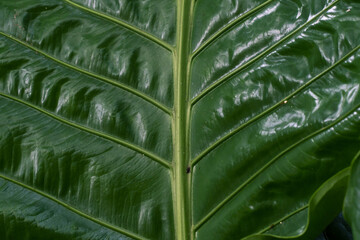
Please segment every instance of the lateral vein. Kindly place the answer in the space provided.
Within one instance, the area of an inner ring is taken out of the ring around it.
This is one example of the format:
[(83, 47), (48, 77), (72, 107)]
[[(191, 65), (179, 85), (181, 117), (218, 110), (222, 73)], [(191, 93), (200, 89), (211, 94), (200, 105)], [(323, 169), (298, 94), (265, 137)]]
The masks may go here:
[(2, 92), (0, 92), (0, 96), (7, 98), (20, 103), (38, 111), (44, 114), (57, 120), (62, 123), (69, 125), (73, 127), (89, 133), (106, 139), (124, 146), (135, 151), (148, 157), (154, 161), (155, 161), (168, 168), (171, 168), (171, 166), (167, 161), (156, 155), (131, 143), (125, 141), (95, 130), (87, 127), (82, 126), (78, 124), (65, 119), (54, 114), (50, 112), (40, 108), (32, 104), (13, 96), (7, 94)]
[(199, 54), (207, 47), (210, 45), (217, 39), (222, 35), (225, 33), (238, 23), (246, 18), (250, 16), (257, 11), (258, 11), (269, 4), (270, 3), (274, 1), (275, 0), (269, 0), (265, 2), (250, 10), (243, 15), (242, 15), (229, 23), (223, 27), (214, 34), (199, 47), (192, 53), (191, 58), (192, 59), (193, 59)]
[(250, 60), (246, 63), (238, 67), (227, 74), (206, 88), (200, 93), (192, 99), (191, 104), (192, 105), (194, 105), (201, 99), (215, 88), (225, 82), (233, 76), (258, 60), (273, 50), (280, 45), (303, 29), (335, 5), (340, 0), (335, 0), (335, 1), (321, 11), (305, 23), (298, 28), (294, 30), (276, 43), (262, 52), (258, 55)]
[(154, 99), (135, 89), (113, 80), (88, 71), (77, 67), (68, 63), (67, 63), (49, 55), (41, 50), (31, 45), (16, 38), (5, 33), (0, 31), (0, 34), (12, 40), (21, 45), (30, 49), (59, 64), (77, 72), (79, 72), (107, 83), (120, 88), (141, 98), (153, 105), (159, 108), (163, 111), (169, 115), (171, 114), (171, 110), (166, 106), (162, 104)]
[(154, 42), (169, 51), (172, 52), (174, 51), (174, 47), (169, 44), (166, 42), (156, 37), (151, 34), (140, 29), (126, 22), (101, 12), (90, 9), (74, 2), (70, 0), (62, 0), (64, 1), (70, 5), (71, 5), (84, 11), (88, 12), (92, 14), (110, 21), (122, 26), (123, 27), (127, 28), (127, 29), (136, 33), (149, 40)]
[(248, 121), (241, 125), (224, 136), (218, 140), (209, 147), (206, 149), (195, 158), (194, 159), (191, 163), (193, 165), (197, 164), (201, 159), (209, 153), (228, 139), (250, 124), (264, 116), (269, 113), (273, 111), (280, 106), (282, 106), (284, 102), (289, 100), (294, 96), (300, 92), (314, 82), (332, 70), (336, 67), (341, 63), (351, 56), (357, 51), (360, 49), (360, 45), (359, 45), (353, 49), (339, 60), (335, 63), (313, 78), (311, 79), (293, 92), (281, 100), (271, 107), (259, 114), (255, 116)]
[(27, 189), (40, 195), (52, 201), (53, 201), (69, 210), (85, 218), (102, 226), (117, 232), (133, 238), (139, 240), (145, 240), (147, 239), (127, 230), (117, 226), (112, 225), (112, 224), (101, 221), (79, 210), (60, 200), (44, 192), (27, 185), (17, 180), (11, 178), (2, 174), (0, 174), (0, 178), (4, 179), (15, 184)]
[(215, 207), (201, 220), (194, 226), (194, 230), (198, 229), (213, 216), (217, 212), (232, 199), (244, 188), (266, 169), (276, 162), (281, 157), (294, 148), (304, 142), (329, 129), (333, 127), (345, 119), (350, 115), (352, 114), (360, 108), (360, 104), (357, 105), (357, 106), (343, 116), (338, 119), (332, 123), (318, 130), (311, 133), (302, 139), (287, 148), (281, 152), (273, 158), (264, 166), (256, 172), (251, 176), (241, 185), (230, 194)]
[(269, 226), (259, 231), (257, 234), (262, 234), (267, 231), (271, 229), (274, 226), (282, 222), (287, 220), (287, 219), (300, 212), (304, 210), (309, 207), (309, 204), (305, 204), (305, 205), (294, 211), (288, 214), (284, 217), (279, 220), (278, 220)]

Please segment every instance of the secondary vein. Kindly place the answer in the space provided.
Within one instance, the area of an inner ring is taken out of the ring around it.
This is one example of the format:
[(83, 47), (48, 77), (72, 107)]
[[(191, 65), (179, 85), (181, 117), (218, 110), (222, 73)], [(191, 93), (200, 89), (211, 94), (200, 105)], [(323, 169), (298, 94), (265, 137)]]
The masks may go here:
[(73, 127), (89, 133), (106, 139), (124, 146), (137, 152), (144, 155), (157, 162), (164, 166), (164, 167), (171, 168), (171, 166), (167, 161), (156, 155), (131, 143), (127, 142), (123, 140), (106, 134), (87, 127), (85, 127), (71, 121), (67, 120), (41, 108), (16, 97), (7, 94), (2, 92), (0, 92), (0, 96), (7, 98), (20, 103), (38, 111), (63, 123), (69, 125)]
[(195, 105), (197, 102), (214, 89), (222, 84), (239, 72), (255, 62), (264, 56), (269, 53), (277, 47), (284, 42), (289, 39), (303, 29), (335, 5), (339, 0), (336, 0), (330, 4), (325, 8), (305, 23), (298, 28), (294, 30), (283, 38), (265, 50), (255, 57), (250, 60), (246, 63), (238, 67), (210, 85), (206, 88), (200, 93), (192, 99), (191, 104), (191, 105)]
[(79, 4), (73, 2), (69, 0), (62, 0), (69, 4), (84, 11), (88, 12), (97, 16), (103, 18), (120, 25), (144, 37), (147, 39), (152, 41), (171, 52), (173, 52), (175, 48), (166, 42), (156, 37), (151, 34), (140, 29), (126, 22), (116, 18), (100, 12), (87, 8)]
[(250, 16), (257, 11), (258, 11), (269, 4), (270, 3), (274, 1), (275, 0), (269, 0), (252, 9), (247, 12), (229, 23), (214, 34), (199, 47), (192, 53), (191, 58), (192, 59), (193, 59), (199, 54), (207, 47), (210, 45), (217, 39), (222, 35), (225, 33), (238, 23), (243, 20)]
[(11, 178), (2, 174), (0, 174), (0, 178), (4, 179), (15, 184), (27, 189), (40, 195), (52, 201), (53, 201), (69, 210), (85, 218), (102, 226), (130, 237), (131, 237), (138, 240), (145, 240), (147, 239), (127, 230), (99, 220), (83, 212), (56, 198), (44, 192), (27, 185), (17, 180)]
[(202, 219), (194, 226), (194, 229), (197, 230), (213, 216), (225, 205), (232, 199), (244, 188), (248, 185), (258, 176), (269, 167), (277, 161), (281, 157), (294, 148), (304, 142), (329, 129), (333, 127), (342, 121), (355, 112), (359, 110), (360, 104), (357, 105), (357, 106), (343, 116), (338, 119), (332, 123), (318, 130), (311, 133), (305, 137), (284, 150), (276, 156), (273, 158), (264, 166), (252, 175), (241, 185), (230, 194), (222, 201), (215, 207)]
[(248, 121), (238, 127), (219, 139), (209, 147), (199, 154), (191, 163), (193, 165), (197, 164), (201, 159), (213, 150), (218, 146), (247, 126), (269, 113), (270, 113), (276, 109), (281, 106), (283, 106), (283, 103), (287, 101), (307, 87), (318, 79), (320, 78), (336, 67), (341, 63), (351, 56), (357, 51), (360, 49), (360, 45), (359, 45), (353, 49), (335, 63), (313, 78), (311, 79), (300, 87), (284, 98), (271, 107), (259, 114), (255, 116)]
[(278, 220), (274, 222), (267, 227), (261, 230), (257, 233), (255, 234), (262, 234), (267, 231), (271, 229), (274, 225), (275, 226), (280, 223), (281, 225), (281, 222), (285, 221), (289, 218), (298, 213), (304, 210), (309, 207), (309, 204), (307, 204), (294, 211), (288, 214), (284, 217), (279, 220)]
[(84, 74), (102, 81), (112, 85), (118, 87), (143, 99), (153, 105), (159, 108), (166, 113), (170, 115), (171, 114), (171, 110), (166, 106), (162, 104), (154, 99), (135, 89), (113, 80), (99, 75), (80, 68), (60, 60), (56, 58), (51, 56), (39, 49), (31, 45), (12, 36), (0, 31), (0, 35), (2, 35), (16, 42), (17, 43), (22, 45), (44, 56), (45, 57), (50, 59), (55, 62), (73, 70)]

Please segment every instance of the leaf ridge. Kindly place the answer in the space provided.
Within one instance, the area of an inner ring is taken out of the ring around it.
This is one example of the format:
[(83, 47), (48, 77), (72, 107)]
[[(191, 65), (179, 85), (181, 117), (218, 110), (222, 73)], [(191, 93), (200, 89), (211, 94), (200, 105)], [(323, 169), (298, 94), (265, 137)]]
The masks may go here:
[(113, 80), (80, 68), (70, 64), (51, 56), (39, 49), (23, 41), (16, 38), (5, 33), (0, 31), (0, 35), (4, 35), (3, 36), (8, 38), (23, 46), (28, 48), (59, 64), (77, 72), (79, 72), (91, 77), (95, 78), (99, 80), (107, 83), (122, 89), (139, 97), (143, 99), (153, 105), (157, 107), (169, 115), (171, 115), (171, 110), (166, 106), (149, 96), (131, 87)]
[(140, 147), (126, 141), (109, 135), (93, 129), (87, 127), (81, 126), (81, 125), (65, 119), (54, 114), (48, 111), (42, 109), (32, 104), (15, 97), (2, 92), (0, 92), (0, 96), (7, 98), (22, 104), (26, 106), (36, 110), (46, 115), (55, 119), (64, 124), (69, 125), (73, 127), (86, 132), (97, 136), (111, 141), (117, 143), (130, 149), (134, 151), (142, 154), (148, 157), (154, 161), (159, 163), (163, 166), (168, 168), (171, 169), (171, 165), (165, 160), (158, 156)]
[(90, 9), (74, 2), (70, 0), (62, 0), (64, 1), (70, 5), (92, 14), (110, 21), (122, 26), (133, 32), (134, 32), (151, 41), (154, 42), (160, 46), (173, 53), (174, 49), (175, 48), (166, 42), (156, 37), (151, 34), (140, 29), (126, 22), (101, 12)]
[(311, 133), (302, 139), (287, 148), (281, 152), (273, 158), (266, 164), (260, 169), (251, 176), (241, 185), (230, 194), (214, 208), (201, 220), (193, 227), (193, 231), (196, 231), (227, 203), (232, 199), (245, 187), (260, 174), (266, 169), (274, 163), (282, 156), (297, 146), (304, 142), (329, 129), (333, 127), (355, 112), (355, 111), (359, 110), (360, 104), (359, 104), (354, 107), (354, 108), (338, 119), (332, 123), (322, 128)]
[(225, 75), (218, 80), (213, 83), (206, 88), (191, 100), (191, 105), (194, 105), (202, 98), (215, 88), (219, 86), (233, 76), (258, 60), (270, 52), (290, 38), (302, 30), (308, 25), (311, 23), (334, 6), (334, 5), (340, 1), (341, 0), (336, 0), (330, 4), (325, 8), (318, 13), (305, 23), (281, 39), (279, 41), (268, 48), (255, 57), (251, 59), (246, 63), (238, 67)]
[(216, 32), (207, 40), (202, 44), (192, 53), (190, 57), (191, 61), (206, 48), (210, 45), (222, 35), (224, 34), (238, 23), (246, 18), (250, 16), (257, 11), (268, 5), (270, 3), (274, 1), (275, 0), (267, 0), (267, 1), (250, 10), (243, 15), (240, 16), (229, 23), (220, 29)]
[(314, 77), (294, 91), (271, 107), (259, 114), (255, 116), (243, 124), (233, 130), (218, 140), (209, 147), (202, 152), (196, 157), (194, 159), (191, 163), (192, 167), (193, 166), (198, 163), (201, 159), (209, 153), (228, 139), (250, 124), (264, 116), (269, 113), (273, 111), (280, 106), (281, 106), (301, 91), (320, 78), (336, 67), (348, 58), (353, 55), (356, 51), (360, 49), (360, 45), (359, 45), (353, 49), (335, 63)]
[(2, 174), (0, 174), (0, 178), (4, 179), (15, 184), (27, 189), (55, 202), (60, 205), (77, 214), (85, 218), (102, 226), (117, 232), (133, 238), (139, 240), (145, 240), (147, 239), (127, 230), (117, 226), (112, 225), (112, 224), (101, 221), (79, 210), (60, 200), (44, 192), (33, 187), (27, 185), (17, 180), (11, 178)]

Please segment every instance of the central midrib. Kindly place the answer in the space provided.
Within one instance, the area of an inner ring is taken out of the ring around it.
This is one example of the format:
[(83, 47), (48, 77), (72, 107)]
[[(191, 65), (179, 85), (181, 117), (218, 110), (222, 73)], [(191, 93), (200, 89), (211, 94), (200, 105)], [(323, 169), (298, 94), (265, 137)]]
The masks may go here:
[(172, 174), (173, 186), (175, 229), (176, 239), (181, 240), (192, 239), (191, 228), (191, 210), (190, 193), (192, 169), (191, 168), (189, 174), (187, 169), (190, 163), (189, 158), (189, 126), (190, 112), (189, 89), (190, 53), (190, 46), (191, 26), (193, 6), (193, 0), (177, 0), (177, 10), (176, 47), (173, 53), (174, 75), (174, 111), (172, 115), (174, 153)]

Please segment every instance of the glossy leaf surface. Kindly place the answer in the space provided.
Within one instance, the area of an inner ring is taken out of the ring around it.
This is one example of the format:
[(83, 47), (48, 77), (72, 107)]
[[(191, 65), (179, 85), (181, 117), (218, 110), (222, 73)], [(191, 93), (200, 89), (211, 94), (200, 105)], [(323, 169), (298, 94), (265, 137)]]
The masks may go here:
[(360, 162), (360, 152), (359, 152), (352, 162), (352, 168), (348, 189), (346, 195), (344, 206), (344, 216), (347, 220), (351, 226), (354, 239), (359, 239), (360, 235), (360, 220), (359, 222), (360, 214), (359, 208), (360, 184), (359, 180)]
[[(315, 239), (322, 230), (314, 226), (326, 226), (340, 209), (346, 184), (346, 169), (360, 148), (360, 27), (360, 3), (355, 0), (321, 0), (317, 1), (295, 0), (223, 0), (176, 1), (172, 0), (26, 0), (16, 1), (0, 0), (0, 224), (0, 239), (271, 239), (294, 237)], [(334, 210), (322, 215), (324, 206)]]

